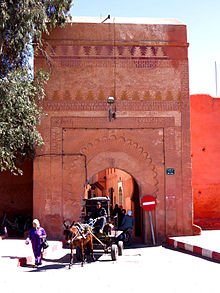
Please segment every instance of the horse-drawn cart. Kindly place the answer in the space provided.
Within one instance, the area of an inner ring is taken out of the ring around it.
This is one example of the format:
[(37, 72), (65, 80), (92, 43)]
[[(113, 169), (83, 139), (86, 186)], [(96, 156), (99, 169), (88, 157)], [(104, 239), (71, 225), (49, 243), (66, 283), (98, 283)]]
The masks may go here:
[[(82, 260), (82, 266), (85, 261), (85, 254), (92, 254), (92, 258), (94, 259), (94, 253), (98, 253), (102, 251), (105, 253), (110, 253), (112, 260), (117, 260), (118, 255), (122, 255), (123, 251), (123, 241), (120, 240), (120, 236), (123, 232), (117, 230), (113, 219), (111, 219), (110, 212), (110, 199), (107, 197), (95, 197), (97, 198), (84, 199), (82, 210), (82, 222), (74, 222), (70, 225), (64, 222), (64, 226), (65, 228), (64, 233), (67, 243), (69, 243), (71, 251), (70, 260), (70, 268), (73, 263), (73, 254), (74, 246), (76, 249), (76, 254), (77, 260)], [(102, 233), (100, 233), (100, 228), (97, 224), (97, 219), (91, 217), (94, 213), (96, 206), (99, 201), (102, 207), (106, 210), (107, 215), (105, 224)]]
[[(84, 199), (84, 203), (83, 207), (82, 218), (84, 222), (89, 224), (92, 228), (93, 241), (93, 245), (94, 251), (104, 251), (104, 253), (110, 253), (112, 260), (116, 260), (118, 256), (122, 255), (123, 251), (123, 241), (120, 240), (120, 236), (123, 231), (118, 231), (114, 221), (111, 217), (110, 212), (110, 201), (109, 197), (94, 197), (96, 198)], [(97, 220), (90, 217), (93, 215), (98, 201), (100, 202), (102, 207), (106, 210), (107, 214), (106, 223), (103, 230), (103, 233), (98, 233), (99, 229), (96, 225)]]

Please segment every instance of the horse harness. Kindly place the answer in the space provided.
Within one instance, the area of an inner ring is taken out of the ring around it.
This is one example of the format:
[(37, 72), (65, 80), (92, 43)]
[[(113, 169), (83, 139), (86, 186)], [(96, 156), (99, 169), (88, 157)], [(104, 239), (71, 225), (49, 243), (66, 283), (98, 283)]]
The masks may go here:
[(89, 231), (90, 226), (87, 224), (75, 223), (75, 226), (78, 230), (75, 236), (71, 239), (71, 243), (73, 243), (73, 242), (76, 238), (79, 239), (81, 238), (86, 239), (86, 238), (90, 233), (91, 235), (90, 229)]

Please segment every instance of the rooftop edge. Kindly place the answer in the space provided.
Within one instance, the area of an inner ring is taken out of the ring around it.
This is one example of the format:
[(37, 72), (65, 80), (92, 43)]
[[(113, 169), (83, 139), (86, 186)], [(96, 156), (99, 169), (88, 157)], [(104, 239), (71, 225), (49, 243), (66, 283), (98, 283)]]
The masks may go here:
[(108, 16), (104, 17), (95, 17), (77, 16), (73, 16), (71, 20), (67, 21), (70, 23), (102, 23), (104, 20), (104, 23), (115, 23), (120, 24), (118, 23), (125, 24), (158, 24), (177, 25), (183, 25), (185, 24), (181, 21), (177, 19), (167, 18), (154, 18), (134, 17), (112, 17), (108, 18)]

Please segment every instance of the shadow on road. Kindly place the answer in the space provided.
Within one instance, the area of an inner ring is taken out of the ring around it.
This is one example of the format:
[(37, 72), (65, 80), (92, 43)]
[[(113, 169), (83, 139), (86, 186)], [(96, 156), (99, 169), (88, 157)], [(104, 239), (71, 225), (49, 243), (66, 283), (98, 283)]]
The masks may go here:
[[(32, 269), (27, 272), (40, 272), (50, 270), (54, 270), (66, 268), (69, 269), (70, 257), (70, 253), (66, 253), (65, 255), (60, 258), (55, 258), (57, 259), (43, 257), (43, 264), (40, 266), (36, 267), (32, 264), (26, 264), (22, 266), (28, 268)], [(110, 252), (106, 253), (104, 251), (100, 250), (101, 251), (94, 251), (95, 259), (95, 263), (96, 261), (103, 262), (112, 262), (111, 254)], [(126, 254), (126, 250), (136, 249), (145, 248), (150, 248), (158, 246), (149, 245), (138, 243), (133, 243), (132, 245), (124, 247), (124, 251), (123, 256), (125, 252)], [(81, 266), (81, 261), (76, 259), (76, 254), (74, 254), (74, 262), (72, 266), (70, 267), (76, 267)], [(94, 263), (94, 262), (89, 255), (88, 257), (85, 264), (86, 265)], [(7, 257), (13, 258), (17, 258), (19, 257), (9, 256)], [(100, 258), (105, 255), (107, 256), (107, 258)]]
[(5, 258), (14, 259), (19, 259), (23, 257), (19, 256), (21, 257), (17, 256), (1, 256), (1, 258)]

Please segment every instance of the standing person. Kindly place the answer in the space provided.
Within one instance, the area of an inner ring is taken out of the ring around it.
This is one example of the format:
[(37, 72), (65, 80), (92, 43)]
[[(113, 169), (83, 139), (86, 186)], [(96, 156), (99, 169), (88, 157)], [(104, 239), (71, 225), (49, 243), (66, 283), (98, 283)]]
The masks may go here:
[(35, 266), (38, 266), (42, 264), (41, 253), (42, 247), (42, 243), (45, 238), (46, 240), (46, 234), (45, 230), (41, 227), (38, 219), (34, 219), (33, 222), (33, 228), (30, 229), (29, 235), (26, 239), (25, 244), (27, 244), (28, 245), (30, 240), (31, 240), (33, 252), (35, 257)]
[(122, 209), (118, 219), (118, 226), (120, 227), (122, 224), (123, 218), (125, 217), (126, 211), (125, 209)]
[(126, 231), (126, 230), (131, 231), (132, 231), (134, 223), (134, 219), (132, 215), (132, 211), (130, 210), (129, 209), (127, 215), (125, 215), (123, 219), (120, 228), (119, 226), (119, 230)]
[(119, 215), (121, 212), (121, 210), (119, 206), (117, 205), (119, 204), (115, 204), (115, 206), (113, 210), (112, 215), (115, 216)]
[(113, 210), (112, 215), (116, 226), (119, 227), (119, 220), (121, 216), (121, 212), (122, 212), (119, 206), (117, 205), (119, 204), (115, 204), (115, 208)]
[(95, 226), (100, 226), (99, 233), (101, 233), (102, 235), (104, 227), (106, 223), (107, 212), (106, 212), (105, 208), (101, 206), (101, 202), (97, 202), (96, 204), (96, 208), (94, 212), (92, 217), (93, 219), (97, 219), (96, 224), (95, 222)]
[(132, 239), (132, 232), (134, 223), (134, 219), (132, 215), (132, 211), (130, 209), (127, 214), (128, 215), (125, 215), (122, 221), (122, 223), (120, 227), (119, 226), (119, 230), (123, 231), (123, 233), (121, 235), (123, 241), (125, 245), (131, 245)]

